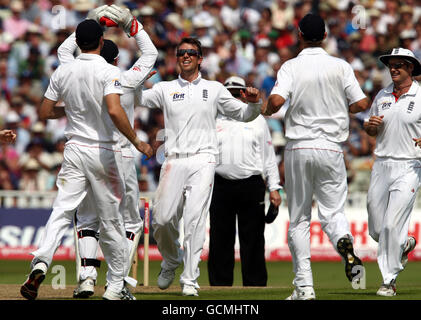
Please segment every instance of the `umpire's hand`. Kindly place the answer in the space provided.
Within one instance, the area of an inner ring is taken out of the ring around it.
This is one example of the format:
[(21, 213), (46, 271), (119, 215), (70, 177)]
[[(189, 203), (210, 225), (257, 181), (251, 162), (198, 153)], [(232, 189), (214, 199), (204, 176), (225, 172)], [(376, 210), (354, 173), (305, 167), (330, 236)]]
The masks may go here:
[(280, 195), (278, 190), (275, 190), (273, 191), (270, 192), (269, 200), (270, 198), (270, 203), (277, 207), (281, 204), (282, 200), (281, 196)]

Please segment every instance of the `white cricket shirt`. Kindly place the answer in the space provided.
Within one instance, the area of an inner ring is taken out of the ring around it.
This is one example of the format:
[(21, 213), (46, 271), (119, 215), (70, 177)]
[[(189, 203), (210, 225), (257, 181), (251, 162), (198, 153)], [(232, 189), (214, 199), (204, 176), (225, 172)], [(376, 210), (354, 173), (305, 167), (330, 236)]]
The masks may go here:
[(74, 61), (59, 66), (51, 76), (50, 83), (45, 94), (46, 98), (55, 101), (63, 100), (65, 104), (65, 111), (67, 118), (67, 125), (64, 133), (67, 139), (77, 136), (99, 142), (118, 142), (120, 135), (118, 130), (110, 118), (104, 98), (106, 95), (114, 93), (118, 94), (122, 94), (120, 75), (120, 70), (116, 67), (109, 64), (100, 55), (81, 53)]
[[(148, 34), (142, 28), (134, 37), (139, 49), (142, 52), (140, 56), (131, 68), (121, 73), (121, 82), (123, 94), (120, 98), (121, 107), (123, 107), (130, 122), (133, 128), (134, 122), (134, 110), (135, 100), (137, 96), (141, 95), (142, 90), (142, 86), (153, 67), (157, 57), (158, 53)], [(58, 57), (61, 64), (68, 63), (74, 61), (74, 53), (77, 48), (75, 33), (72, 33), (60, 46), (58, 49)], [(133, 152), (139, 153), (122, 133), (120, 143), (121, 144), (123, 153), (126, 152), (125, 148), (130, 148), (132, 153)], [(122, 156), (133, 156), (129, 153)]]
[(165, 125), (165, 155), (169, 156), (177, 154), (190, 154), (207, 152), (213, 154), (218, 154), (216, 132), (216, 115), (220, 113), (241, 121), (253, 121), (261, 112), (261, 103), (244, 103), (235, 98), (220, 82), (202, 79), (200, 72), (198, 78), (191, 82), (186, 81), (179, 76), (177, 80), (157, 82), (151, 89), (143, 91), (141, 105), (151, 108), (159, 108), (163, 110)]
[(299, 140), (298, 146), (304, 146), (323, 147), (327, 145), (336, 148), (340, 151), (339, 143), (344, 142), (349, 134), (349, 105), (366, 97), (359, 85), (351, 66), (344, 60), (331, 56), (320, 47), (303, 49), (298, 56), (285, 62), (277, 73), (277, 80), (271, 93), (279, 95), (286, 99), (290, 98), (290, 105), (285, 115), (286, 139), (291, 140)]
[(260, 174), (267, 178), (268, 186), (270, 191), (281, 189), (279, 173), (275, 153), (267, 123), (264, 117), (260, 115), (255, 120), (248, 122), (241, 122), (229, 118), (218, 116), (216, 122), (219, 155), (216, 169), (216, 173), (226, 179), (232, 180), (245, 179)]
[(382, 126), (378, 127), (378, 133), (376, 137), (376, 147), (374, 153), (377, 157), (387, 157), (399, 159), (421, 159), (421, 149), (415, 146), (415, 142), (411, 138), (421, 138), (421, 91), (417, 82), (414, 80), (408, 92), (399, 97), (398, 101), (393, 94), (393, 83), (378, 92), (372, 104), (370, 111), (370, 116), (384, 116)]

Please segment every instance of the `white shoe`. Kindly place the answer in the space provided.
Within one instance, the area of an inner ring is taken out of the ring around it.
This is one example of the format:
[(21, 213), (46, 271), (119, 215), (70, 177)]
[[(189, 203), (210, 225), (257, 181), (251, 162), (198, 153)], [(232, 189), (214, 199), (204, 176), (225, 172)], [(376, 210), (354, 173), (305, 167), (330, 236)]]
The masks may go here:
[(196, 288), (192, 285), (184, 284), (182, 290), (182, 295), (185, 296), (198, 296), (198, 292)]
[(73, 298), (87, 298), (93, 295), (94, 293), (95, 280), (89, 277), (84, 280), (79, 281), (78, 287), (74, 290), (73, 294)]
[(315, 292), (312, 286), (306, 286), (302, 287), (296, 287), (291, 295), (284, 300), (314, 300), (316, 299)]
[(395, 282), (393, 279), (390, 284), (382, 284), (378, 290), (376, 294), (380, 296), (390, 297), (392, 296), (396, 296), (396, 289)]
[(416, 245), (416, 240), (413, 236), (409, 236), (407, 240), (405, 248), (403, 254), (402, 253), (401, 263), (403, 267), (404, 269), (408, 261), (408, 254), (412, 251), (413, 251)]
[(162, 268), (159, 274), (157, 282), (159, 288), (163, 290), (168, 288), (172, 283), (174, 281), (175, 275), (175, 270), (166, 269)]
[(105, 300), (136, 300), (136, 299), (130, 292), (127, 288), (128, 287), (123, 287), (123, 288), (120, 292), (116, 292), (107, 287), (106, 291), (105, 292), (102, 297)]

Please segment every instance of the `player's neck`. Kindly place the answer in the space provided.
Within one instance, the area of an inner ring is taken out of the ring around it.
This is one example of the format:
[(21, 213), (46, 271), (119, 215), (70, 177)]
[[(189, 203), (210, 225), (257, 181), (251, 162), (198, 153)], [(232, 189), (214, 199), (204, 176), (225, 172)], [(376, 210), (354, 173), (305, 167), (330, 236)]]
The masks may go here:
[(192, 71), (194, 72), (183, 72), (183, 70), (180, 74), (180, 77), (185, 80), (189, 82), (191, 82), (197, 79), (199, 75), (199, 71), (197, 70)]
[(394, 92), (396, 92), (402, 94), (408, 92), (412, 84), (412, 78), (408, 78), (401, 82), (394, 82)]

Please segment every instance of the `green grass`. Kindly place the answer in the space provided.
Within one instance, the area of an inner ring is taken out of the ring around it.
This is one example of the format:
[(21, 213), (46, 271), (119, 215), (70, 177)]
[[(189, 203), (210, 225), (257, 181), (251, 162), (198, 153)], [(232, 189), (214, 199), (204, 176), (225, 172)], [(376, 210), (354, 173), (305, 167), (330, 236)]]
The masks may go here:
[[(344, 273), (344, 265), (340, 262), (313, 262), (312, 266), (316, 296), (318, 300), (382, 300), (386, 299), (421, 300), (421, 262), (410, 262), (404, 271), (399, 275), (397, 283), (397, 296), (392, 298), (385, 298), (376, 296), (376, 292), (382, 281), (380, 272), (376, 262), (368, 262), (364, 263), (366, 270), (366, 288), (357, 290), (352, 288), (351, 284), (347, 280)], [(292, 283), (293, 275), (291, 262), (267, 262), (268, 276), (268, 288), (242, 288), (240, 264), (238, 261), (235, 268), (234, 288), (202, 288), (199, 299), (214, 300), (283, 300), (289, 295), (293, 289)], [(2, 260), (0, 264), (0, 284), (19, 284), (23, 283), (29, 271), (29, 261), (8, 261)], [(175, 290), (164, 291), (160, 290), (136, 293), (137, 299), (148, 300), (170, 300), (186, 299), (180, 295), (178, 280), (183, 268), (179, 267), (176, 274), (176, 280), (172, 286)], [(51, 272), (55, 265), (63, 265), (66, 271), (66, 284), (71, 285), (76, 285), (74, 261), (54, 261), (43, 284), (51, 284), (52, 278), (56, 275)], [(156, 281), (160, 268), (160, 261), (150, 261), (150, 287), (156, 287)], [(209, 286), (206, 261), (201, 261), (200, 266), (201, 274), (198, 281), (202, 287)], [(105, 283), (106, 265), (104, 261), (100, 269), (97, 284), (102, 287)], [(143, 282), (143, 265), (140, 261), (138, 271), (139, 284)]]

